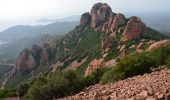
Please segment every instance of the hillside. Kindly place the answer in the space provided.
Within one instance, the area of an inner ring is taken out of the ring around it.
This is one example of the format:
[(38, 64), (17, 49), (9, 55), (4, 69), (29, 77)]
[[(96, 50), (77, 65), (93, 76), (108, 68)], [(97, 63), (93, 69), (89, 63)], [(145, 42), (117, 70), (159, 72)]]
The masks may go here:
[(76, 96), (72, 96), (65, 98), (62, 99), (65, 100), (81, 100), (85, 99), (92, 100), (129, 100), (169, 100), (170, 96), (170, 79), (169, 81), (170, 75), (170, 69), (161, 68), (161, 69), (155, 71), (149, 74), (145, 74), (141, 76), (141, 75), (130, 78), (120, 81), (114, 83), (104, 84), (106, 85), (96, 84), (95, 86), (91, 86), (85, 89), (81, 92), (75, 95)]
[(80, 21), (80, 25), (76, 26), (75, 28), (60, 39), (46, 43), (42, 45), (34, 45), (30, 48), (22, 50), (18, 56), (15, 66), (8, 76), (4, 78), (5, 80), (2, 85), (3, 88), (7, 87), (10, 88), (14, 87), (19, 86), (18, 90), (18, 95), (22, 98), (28, 99), (43, 100), (48, 100), (54, 98), (61, 98), (65, 96), (72, 95), (76, 94), (86, 87), (100, 83), (116, 82), (117, 81), (138, 75), (140, 75), (151, 72), (151, 69), (157, 67), (161, 65), (165, 65), (169, 66), (170, 64), (169, 60), (170, 50), (169, 46), (170, 42), (169, 37), (151, 28), (147, 27), (143, 21), (139, 17), (133, 16), (127, 19), (122, 13), (113, 13), (111, 7), (105, 3), (95, 3), (90, 12), (87, 12), (81, 15)]

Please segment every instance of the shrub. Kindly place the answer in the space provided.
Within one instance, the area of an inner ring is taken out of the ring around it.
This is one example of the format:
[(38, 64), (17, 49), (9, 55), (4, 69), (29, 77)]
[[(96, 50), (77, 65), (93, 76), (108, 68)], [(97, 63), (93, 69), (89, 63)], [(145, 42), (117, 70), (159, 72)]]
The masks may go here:
[(81, 76), (78, 75), (75, 71), (69, 70), (67, 71), (62, 71), (64, 72), (57, 71), (53, 73), (49, 73), (47, 76), (39, 77), (36, 80), (30, 87), (27, 92), (24, 96), (23, 98), (25, 99), (36, 100), (52, 100), (53, 97), (58, 98), (59, 98), (63, 97), (67, 95), (71, 95), (76, 93), (80, 91), (83, 87), (84, 85)]
[(114, 82), (118, 80), (118, 78), (116, 74), (113, 69), (111, 70), (110, 70), (103, 74), (103, 75), (100, 80), (100, 83), (103, 84), (110, 82)]

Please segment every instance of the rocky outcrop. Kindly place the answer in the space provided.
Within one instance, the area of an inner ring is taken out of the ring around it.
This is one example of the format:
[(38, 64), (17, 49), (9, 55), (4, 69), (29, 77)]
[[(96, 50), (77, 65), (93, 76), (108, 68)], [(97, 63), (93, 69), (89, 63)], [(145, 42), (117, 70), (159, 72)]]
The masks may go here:
[(170, 45), (170, 40), (163, 40), (156, 42), (149, 46), (149, 48), (145, 51), (151, 51), (164, 46), (169, 45)]
[(170, 70), (168, 69), (160, 69), (158, 70), (153, 72), (149, 74), (145, 74), (142, 76), (137, 76), (113, 83), (105, 84), (107, 85), (102, 85), (98, 84), (94, 86), (91, 86), (85, 89), (81, 92), (77, 94), (74, 96), (70, 96), (66, 98), (62, 99), (65, 100), (85, 100), (83, 99), (90, 100), (169, 100), (170, 96), (170, 74)]
[(88, 25), (91, 19), (89, 18), (91, 17), (89, 13), (89, 12), (82, 14), (81, 18), (80, 19), (80, 25)]
[(108, 22), (106, 22), (102, 29), (103, 32), (112, 33), (117, 32), (118, 31), (120, 27), (125, 26), (126, 22), (126, 19), (124, 15), (120, 13), (116, 14), (113, 14), (115, 15), (111, 18), (110, 19)]
[(42, 47), (35, 45), (34, 45), (29, 49), (25, 49), (22, 51), (21, 52), (16, 62), (15, 69), (15, 71), (16, 73), (22, 75), (20, 74), (28, 73), (33, 70), (37, 68), (37, 67), (40, 63), (43, 64), (47, 62), (48, 62), (49, 58), (50, 60), (50, 55), (54, 53), (54, 48), (50, 47), (49, 44), (43, 44), (43, 46)]
[(143, 52), (145, 48), (144, 47), (144, 43), (142, 42), (138, 44), (136, 48), (137, 52)]
[(37, 63), (32, 54), (30, 50), (28, 49), (24, 49), (20, 54), (17, 60), (15, 69), (17, 73), (22, 74), (26, 72), (28, 72), (36, 68), (37, 64)]
[(91, 15), (91, 27), (94, 28), (98, 27), (98, 26), (102, 25), (110, 19), (111, 16), (112, 18), (112, 14), (113, 14), (111, 9), (110, 6), (105, 3), (104, 4), (100, 3), (97, 3), (94, 5), (93, 6), (90, 13)]
[(87, 76), (93, 73), (96, 69), (104, 67), (108, 68), (112, 67), (116, 65), (116, 61), (117, 60), (113, 59), (109, 61), (105, 62), (104, 59), (98, 59), (100, 60), (95, 59), (93, 60), (92, 61), (88, 66), (85, 72), (85, 76)]
[(123, 33), (122, 38), (121, 36), (121, 41), (125, 41), (138, 38), (142, 37), (145, 31), (146, 26), (145, 25), (141, 20), (140, 18), (134, 16), (132, 17), (131, 17), (127, 23), (127, 24)]
[(107, 50), (106, 49), (111, 47), (116, 44), (116, 43), (112, 37), (108, 36), (109, 37), (105, 37), (102, 41), (101, 48), (102, 48), (102, 52), (105, 53)]
[(100, 60), (94, 59), (89, 65), (86, 70), (85, 72), (85, 76), (87, 76), (91, 74), (93, 74), (91, 73), (95, 71), (95, 69), (102, 67), (103, 63), (104, 63), (104, 59), (98, 59)]

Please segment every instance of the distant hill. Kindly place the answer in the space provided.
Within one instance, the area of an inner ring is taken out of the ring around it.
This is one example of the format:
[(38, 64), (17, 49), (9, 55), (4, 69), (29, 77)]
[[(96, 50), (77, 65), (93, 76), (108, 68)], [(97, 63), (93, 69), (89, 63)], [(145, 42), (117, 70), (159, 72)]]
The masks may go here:
[(73, 15), (65, 18), (59, 19), (50, 19), (44, 18), (37, 21), (40, 22), (44, 22), (42, 23), (46, 22), (44, 23), (49, 22), (47, 23), (51, 22), (55, 22), (55, 21), (59, 22), (63, 22), (67, 21), (70, 22), (75, 21), (79, 21), (80, 17), (80, 15)]
[(48, 34), (53, 35), (63, 34), (71, 30), (77, 25), (78, 25), (78, 22), (74, 22), (76, 21), (72, 22), (57, 22), (46, 25), (29, 26), (27, 25), (20, 25), (12, 27), (4, 31), (0, 32), (0, 40), (9, 41), (18, 39), (26, 37), (31, 37), (35, 36)]

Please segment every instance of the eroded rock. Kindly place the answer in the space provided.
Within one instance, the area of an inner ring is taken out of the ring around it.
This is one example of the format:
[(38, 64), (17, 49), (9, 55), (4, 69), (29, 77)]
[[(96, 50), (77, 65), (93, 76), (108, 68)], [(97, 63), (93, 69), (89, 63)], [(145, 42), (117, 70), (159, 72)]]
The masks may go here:
[(139, 17), (134, 16), (132, 17), (131, 17), (127, 23), (127, 24), (123, 33), (122, 38), (121, 36), (121, 41), (125, 41), (138, 38), (142, 37), (145, 31), (146, 27), (144, 23), (143, 23)]

